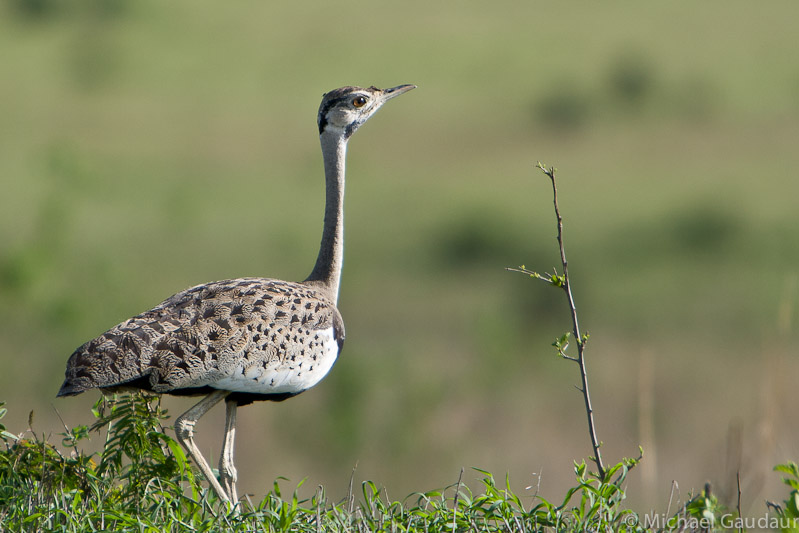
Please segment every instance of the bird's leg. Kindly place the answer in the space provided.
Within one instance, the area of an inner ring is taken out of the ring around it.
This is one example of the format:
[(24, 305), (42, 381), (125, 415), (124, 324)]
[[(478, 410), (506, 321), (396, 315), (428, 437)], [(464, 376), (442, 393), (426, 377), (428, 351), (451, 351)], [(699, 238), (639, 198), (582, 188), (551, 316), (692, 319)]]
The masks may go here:
[(175, 423), (175, 432), (178, 440), (192, 458), (208, 481), (213, 489), (221, 500), (229, 502), (229, 496), (222, 487), (206, 461), (197, 447), (193, 439), (194, 427), (197, 421), (216, 404), (231, 393), (228, 391), (217, 390), (210, 394), (179, 417)]
[(219, 465), (219, 471), (221, 484), (233, 503), (238, 501), (236, 486), (237, 476), (237, 472), (234, 463), (234, 445), (236, 422), (237, 402), (229, 399), (226, 403), (226, 416), (225, 431)]

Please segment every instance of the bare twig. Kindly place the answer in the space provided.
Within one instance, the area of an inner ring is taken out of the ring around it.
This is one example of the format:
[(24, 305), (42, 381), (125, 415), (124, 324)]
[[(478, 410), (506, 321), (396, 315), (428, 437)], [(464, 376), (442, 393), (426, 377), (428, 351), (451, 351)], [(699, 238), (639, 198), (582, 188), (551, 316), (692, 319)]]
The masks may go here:
[(523, 273), (544, 281), (558, 288), (563, 289), (567, 297), (573, 328), (572, 332), (577, 346), (577, 357), (569, 356), (565, 353), (568, 342), (568, 334), (554, 343), (559, 355), (565, 359), (577, 363), (580, 369), (581, 381), (581, 386), (576, 388), (583, 393), (591, 443), (594, 455), (592, 458), (597, 468), (597, 473), (600, 479), (604, 481), (606, 472), (602, 459), (600, 449), (601, 443), (598, 439), (594, 419), (584, 355), (589, 334), (582, 335), (580, 329), (568, 271), (568, 266), (563, 239), (563, 221), (559, 207), (554, 167), (547, 167), (538, 161), (537, 167), (543, 171), (549, 178), (552, 184), (554, 208), (557, 221), (557, 237), (563, 274), (558, 274), (555, 268), (552, 274), (541, 275), (522, 266), (518, 268), (508, 268), (508, 270)]
[(741, 509), (741, 497), (742, 495), (740, 479), (740, 470), (736, 471), (737, 493), (737, 503), (736, 508), (738, 513), (739, 523), (738, 531), (741, 533), (743, 532), (743, 526), (742, 528), (743, 520)]
[(679, 490), (679, 486), (676, 480), (673, 480), (672, 483), (669, 498), (668, 505), (666, 511), (666, 516), (670, 516), (671, 505), (676, 491), (677, 493), (678, 502), (680, 499)]

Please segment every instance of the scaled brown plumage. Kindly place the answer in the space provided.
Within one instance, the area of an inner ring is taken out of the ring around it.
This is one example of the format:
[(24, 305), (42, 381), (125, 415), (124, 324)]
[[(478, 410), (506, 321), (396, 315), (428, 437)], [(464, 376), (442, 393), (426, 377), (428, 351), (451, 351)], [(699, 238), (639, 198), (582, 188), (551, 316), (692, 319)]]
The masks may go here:
[[(343, 322), (337, 308), (315, 289), (304, 284), (260, 278), (243, 278), (200, 285), (176, 294), (152, 309), (123, 322), (77, 349), (67, 362), (66, 377), (58, 396), (72, 395), (94, 388), (110, 390), (133, 388), (180, 395), (208, 393), (214, 382), (237, 375), (237, 371), (258, 365), (263, 373), (276, 372), (285, 367), (297, 368), (304, 364), (311, 372), (318, 358), (328, 354), (317, 333), (332, 328), (339, 350), (344, 340)], [(250, 387), (234, 393), (240, 405), (256, 400), (282, 400), (303, 390), (274, 392), (265, 384), (263, 391), (253, 392)]]

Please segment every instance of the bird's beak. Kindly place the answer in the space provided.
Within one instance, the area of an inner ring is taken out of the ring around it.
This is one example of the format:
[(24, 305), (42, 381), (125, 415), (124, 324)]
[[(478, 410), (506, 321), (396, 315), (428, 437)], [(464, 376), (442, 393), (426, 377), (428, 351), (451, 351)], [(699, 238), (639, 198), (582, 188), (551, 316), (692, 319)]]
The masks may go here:
[(416, 88), (418, 86), (409, 84), (407, 84), (383, 90), (383, 96), (386, 101), (402, 94)]

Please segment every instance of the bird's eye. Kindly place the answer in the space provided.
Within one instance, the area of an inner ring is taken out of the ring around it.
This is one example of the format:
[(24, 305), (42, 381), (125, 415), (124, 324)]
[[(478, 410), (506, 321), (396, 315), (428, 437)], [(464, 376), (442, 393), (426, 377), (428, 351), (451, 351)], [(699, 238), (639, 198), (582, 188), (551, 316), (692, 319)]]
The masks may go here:
[(360, 108), (364, 106), (367, 102), (367, 101), (366, 97), (362, 96), (357, 96), (352, 100), (352, 105), (357, 108)]

